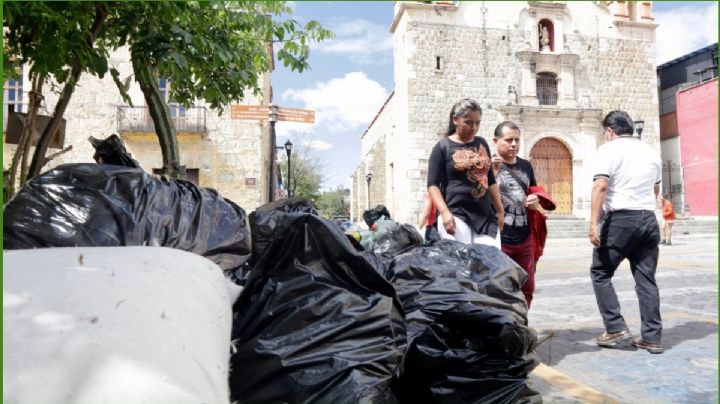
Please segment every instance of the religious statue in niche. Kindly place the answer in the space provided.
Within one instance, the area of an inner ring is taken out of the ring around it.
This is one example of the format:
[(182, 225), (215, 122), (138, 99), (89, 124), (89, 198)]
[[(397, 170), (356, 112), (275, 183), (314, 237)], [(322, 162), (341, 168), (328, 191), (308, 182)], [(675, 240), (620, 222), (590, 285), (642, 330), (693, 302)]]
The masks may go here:
[(540, 23), (538, 27), (539, 29), (539, 43), (541, 52), (550, 52), (550, 35), (547, 26)]

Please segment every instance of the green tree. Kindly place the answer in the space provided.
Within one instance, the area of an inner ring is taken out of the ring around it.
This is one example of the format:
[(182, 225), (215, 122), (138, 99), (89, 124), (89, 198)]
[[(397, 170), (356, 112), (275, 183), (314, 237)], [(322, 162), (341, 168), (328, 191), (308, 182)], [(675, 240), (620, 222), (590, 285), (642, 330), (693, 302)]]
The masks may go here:
[(127, 93), (129, 80), (122, 81), (117, 70), (107, 64), (109, 51), (122, 46), (130, 46), (135, 79), (140, 85), (154, 122), (162, 152), (165, 171), (174, 176), (182, 175), (179, 169), (179, 154), (175, 130), (166, 101), (161, 95), (156, 79), (158, 75), (168, 78), (173, 83), (170, 95), (173, 101), (189, 106), (198, 99), (204, 100), (214, 109), (220, 111), (230, 103), (242, 100), (248, 91), (256, 94), (260, 93), (259, 75), (269, 72), (271, 64), (269, 44), (279, 44), (278, 59), (286, 66), (298, 72), (308, 69), (309, 43), (331, 37), (332, 33), (322, 28), (319, 23), (312, 21), (302, 26), (294, 20), (281, 18), (289, 9), (284, 2), (220, 1), (94, 2), (72, 1), (68, 2), (3, 2), (3, 23), (6, 30), (3, 69), (6, 77), (16, 76), (17, 67), (26, 64), (31, 66), (30, 77), (53, 78), (62, 90), (51, 119), (38, 141), (28, 173), (28, 179), (38, 175), (46, 161), (45, 154), (52, 136), (56, 131), (82, 72), (86, 71), (101, 77), (109, 71), (126, 102), (131, 103)]
[[(17, 174), (17, 163), (22, 157), (23, 165), (20, 175), (21, 180), (29, 179), (37, 175), (48, 160), (45, 156), (50, 140), (59, 127), (62, 117), (81, 74), (86, 71), (101, 77), (108, 72), (107, 60), (109, 48), (114, 47), (112, 38), (103, 36), (108, 19), (108, 10), (113, 3), (99, 2), (3, 2), (4, 45), (3, 50), (3, 70), (5, 77), (17, 78), (19, 66), (29, 65), (29, 78), (33, 83), (28, 111), (27, 125), (22, 136), (6, 179), (5, 194), (12, 195)], [(29, 155), (30, 130), (34, 125), (41, 98), (42, 85), (46, 78), (54, 78), (53, 89), (61, 94), (51, 117), (36, 146), (29, 167), (25, 163)]]
[[(280, 16), (291, 11), (283, 2), (259, 2), (246, 0), (227, 2), (218, 1), (124, 2), (118, 7), (118, 20), (113, 25), (115, 34), (130, 46), (135, 78), (142, 90), (156, 129), (162, 151), (165, 172), (173, 176), (184, 175), (179, 170), (179, 154), (175, 129), (166, 101), (162, 96), (155, 78), (158, 74), (172, 82), (170, 98), (175, 102), (188, 107), (198, 100), (205, 100), (211, 108), (220, 112), (231, 103), (240, 101), (250, 92), (257, 95), (261, 90), (260, 75), (270, 71), (272, 54), (269, 50), (271, 43), (280, 44), (278, 59), (292, 70), (301, 72), (308, 68), (309, 45), (313, 41), (321, 41), (333, 35), (314, 20), (302, 26), (293, 19), (280, 20)], [(121, 80), (113, 73), (119, 85)], [(125, 87), (118, 85), (122, 92)]]
[(316, 204), (321, 215), (330, 218), (334, 216), (349, 216), (349, 211), (350, 207), (349, 202), (350, 190), (339, 185), (335, 190), (322, 192), (316, 202)]

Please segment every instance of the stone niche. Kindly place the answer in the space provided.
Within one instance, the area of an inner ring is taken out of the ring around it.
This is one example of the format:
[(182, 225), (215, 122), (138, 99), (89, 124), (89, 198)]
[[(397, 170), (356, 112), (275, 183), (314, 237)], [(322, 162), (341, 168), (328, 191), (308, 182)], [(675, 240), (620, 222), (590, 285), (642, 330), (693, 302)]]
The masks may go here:
[(579, 55), (570, 53), (566, 47), (565, 38), (565, 29), (571, 19), (565, 4), (561, 3), (539, 2), (530, 2), (521, 14), (518, 26), (523, 27), (526, 39), (525, 50), (516, 52), (515, 55), (521, 67), (521, 81), (519, 87), (519, 103), (528, 106), (544, 106), (564, 108), (577, 108), (578, 104), (575, 89), (575, 69), (579, 59)]

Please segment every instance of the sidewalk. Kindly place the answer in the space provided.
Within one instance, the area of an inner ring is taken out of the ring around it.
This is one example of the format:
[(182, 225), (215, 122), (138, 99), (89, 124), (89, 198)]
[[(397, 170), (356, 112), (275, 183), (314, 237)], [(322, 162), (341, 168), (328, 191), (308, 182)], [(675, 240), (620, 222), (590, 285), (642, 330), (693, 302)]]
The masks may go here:
[[(698, 403), (717, 402), (718, 398), (718, 238), (714, 235), (674, 235), (673, 246), (660, 246), (660, 256), (656, 278), (660, 289), (665, 353), (657, 356), (634, 348), (628, 342), (614, 349), (596, 347), (593, 340), (604, 331), (588, 274), (592, 248), (587, 239), (564, 239), (550, 240), (538, 265), (535, 296), (529, 316), (530, 325), (537, 330), (540, 338), (548, 337), (538, 348), (536, 355), (542, 363), (531, 375), (530, 386), (542, 393), (544, 402)], [(613, 279), (627, 323), (634, 335), (639, 335), (640, 323), (638, 304), (628, 263), (624, 261)]]

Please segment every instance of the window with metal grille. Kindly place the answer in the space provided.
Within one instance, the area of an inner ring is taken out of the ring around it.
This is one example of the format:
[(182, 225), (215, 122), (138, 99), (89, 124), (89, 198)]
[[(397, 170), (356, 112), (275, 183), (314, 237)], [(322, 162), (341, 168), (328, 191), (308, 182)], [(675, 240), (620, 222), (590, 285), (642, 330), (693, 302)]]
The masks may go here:
[(18, 71), (19, 76), (18, 80), (10, 79), (5, 82), (4, 89), (4, 103), (6, 106), (6, 110), (8, 114), (12, 112), (23, 112), (23, 69), (21, 66)]
[(168, 105), (172, 119), (185, 118), (186, 114), (186, 108), (178, 104), (171, 101), (169, 97), (171, 84), (169, 79), (159, 77), (159, 88), (161, 93), (163, 97), (168, 103)]
[(552, 73), (543, 72), (537, 74), (537, 95), (540, 105), (557, 105), (557, 76)]

